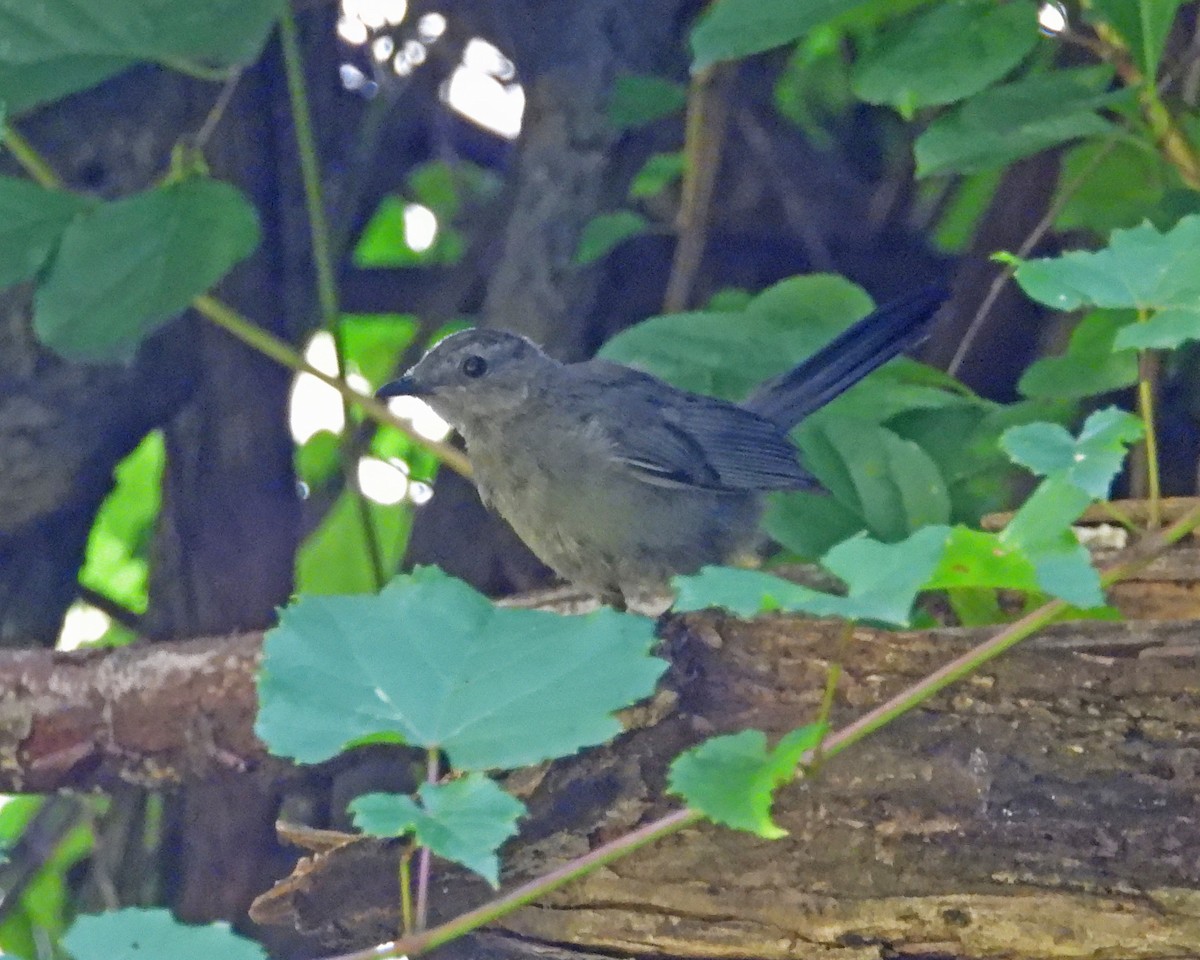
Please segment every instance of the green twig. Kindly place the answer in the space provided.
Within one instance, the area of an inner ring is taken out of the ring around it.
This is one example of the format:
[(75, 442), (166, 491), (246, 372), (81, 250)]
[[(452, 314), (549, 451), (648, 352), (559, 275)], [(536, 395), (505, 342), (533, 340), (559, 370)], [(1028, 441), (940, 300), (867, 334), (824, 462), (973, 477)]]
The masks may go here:
[[(290, 4), (285, 4), (279, 19), (280, 36), (291, 113), (297, 144), (316, 278), (322, 326), (333, 334), (338, 376), (344, 376), (346, 371), (345, 345), (330, 240), (330, 231), (321, 188), (320, 166), (313, 129), (295, 18)], [(345, 439), (351, 436), (352, 406), (349, 398), (342, 394), (343, 415), (347, 428), (342, 445), (342, 467), (349, 490), (354, 494), (370, 568), (377, 588), (382, 588), (386, 579), (378, 531), (373, 520), (370, 503), (351, 474), (354, 468)]]
[(9, 124), (4, 129), (3, 138), (0, 140), (30, 177), (41, 186), (47, 189), (59, 189), (63, 187), (63, 182), (59, 176), (22, 135)]
[[(462, 936), (523, 906), (583, 875), (631, 853), (652, 842), (700, 821), (704, 815), (692, 809), (681, 809), (595, 849), (588, 854), (448, 922), (418, 934), (356, 952), (331, 957), (326, 960), (372, 960), (419, 955)], [(841, 730), (826, 738), (819, 747), (824, 758), (832, 758), (885, 726), (1038, 631), (1068, 609), (1067, 602), (1055, 599), (1001, 630), (994, 637), (940, 668)], [(1100, 581), (1105, 588), (1138, 572), (1166, 548), (1200, 526), (1200, 505), (1191, 509), (1167, 529), (1147, 534), (1123, 559), (1102, 571)], [(814, 760), (812, 750), (800, 759), (800, 771)]]
[(471, 475), (470, 463), (463, 453), (448, 444), (429, 440), (418, 435), (408, 423), (391, 413), (384, 404), (357, 391), (340, 378), (326, 373), (309, 364), (291, 345), (248, 320), (224, 303), (207, 294), (194, 298), (192, 305), (199, 313), (247, 345), (279, 363), (299, 373), (306, 373), (332, 387), (362, 410), (365, 415), (379, 423), (394, 427), (430, 451), (445, 465), (467, 477)]
[(402, 925), (403, 934), (408, 937), (415, 932), (414, 923), (411, 877), (411, 859), (414, 852), (413, 847), (408, 847), (401, 855), (399, 863), (399, 878)]
[[(1138, 410), (1144, 426), (1144, 447), (1145, 471), (1148, 505), (1148, 528), (1155, 529), (1161, 525), (1160, 505), (1161, 490), (1155, 420), (1155, 396), (1158, 366), (1156, 357), (1151, 351), (1144, 350), (1138, 352)], [(1145, 322), (1148, 315), (1146, 310), (1139, 310), (1139, 322)]]

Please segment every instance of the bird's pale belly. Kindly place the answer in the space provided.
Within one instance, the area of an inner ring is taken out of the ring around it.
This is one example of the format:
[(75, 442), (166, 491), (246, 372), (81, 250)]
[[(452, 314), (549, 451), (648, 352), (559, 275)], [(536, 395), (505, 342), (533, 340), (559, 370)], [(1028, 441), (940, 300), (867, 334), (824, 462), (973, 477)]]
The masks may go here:
[(643, 481), (621, 464), (607, 461), (591, 472), (564, 470), (562, 464), (583, 461), (562, 455), (551, 465), (531, 462), (523, 449), (503, 462), (472, 456), (477, 482), (484, 496), (534, 553), (565, 579), (601, 594), (629, 597), (664, 592), (672, 575), (693, 572), (705, 565), (725, 562), (753, 542), (761, 509), (760, 496), (747, 492), (719, 492), (693, 488), (656, 486)]

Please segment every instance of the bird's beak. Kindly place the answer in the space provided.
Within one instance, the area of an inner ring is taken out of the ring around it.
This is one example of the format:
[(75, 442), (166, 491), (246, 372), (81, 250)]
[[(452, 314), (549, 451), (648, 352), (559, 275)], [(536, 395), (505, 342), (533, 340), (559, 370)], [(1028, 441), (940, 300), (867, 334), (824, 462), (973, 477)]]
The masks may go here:
[(422, 396), (429, 393), (417, 385), (412, 375), (405, 375), (382, 386), (375, 394), (376, 399), (386, 399), (401, 396)]

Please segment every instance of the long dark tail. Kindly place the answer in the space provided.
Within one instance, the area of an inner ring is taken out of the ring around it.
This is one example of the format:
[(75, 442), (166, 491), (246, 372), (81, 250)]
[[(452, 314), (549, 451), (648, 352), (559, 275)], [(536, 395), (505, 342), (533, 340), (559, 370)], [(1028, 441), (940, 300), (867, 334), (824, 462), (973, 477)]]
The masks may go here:
[(926, 336), (929, 322), (948, 296), (948, 290), (940, 285), (931, 285), (903, 298), (885, 304), (846, 330), (795, 368), (761, 385), (742, 405), (788, 430), (889, 360), (922, 341)]

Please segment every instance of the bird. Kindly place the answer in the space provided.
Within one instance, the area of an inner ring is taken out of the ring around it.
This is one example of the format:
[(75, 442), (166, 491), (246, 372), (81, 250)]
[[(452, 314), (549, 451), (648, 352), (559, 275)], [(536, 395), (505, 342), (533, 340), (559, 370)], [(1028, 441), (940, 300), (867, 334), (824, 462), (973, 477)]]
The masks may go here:
[(792, 428), (887, 361), (920, 342), (948, 293), (934, 284), (881, 307), (853, 325), (794, 368), (760, 385), (741, 404), (682, 390), (646, 372), (602, 359), (563, 364), (522, 335), (488, 328), (462, 330), (438, 342), (402, 376), (377, 390), (380, 399), (409, 395), (423, 400), (462, 435), (481, 500), (501, 515), (531, 550), (563, 579), (619, 609), (669, 592), (670, 578), (734, 560), (755, 546), (766, 492), (820, 488), (787, 436)]

